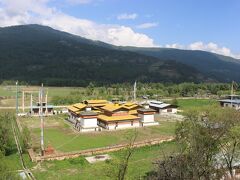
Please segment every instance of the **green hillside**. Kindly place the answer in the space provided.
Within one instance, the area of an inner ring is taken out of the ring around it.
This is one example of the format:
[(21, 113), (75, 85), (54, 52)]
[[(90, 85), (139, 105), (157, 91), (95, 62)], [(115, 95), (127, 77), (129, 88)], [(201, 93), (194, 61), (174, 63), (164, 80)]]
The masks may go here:
[(144, 82), (172, 82), (176, 83), (185, 81), (192, 82), (208, 81), (211, 79), (205, 77), (195, 69), (178, 62), (172, 61), (164, 61), (157, 58), (136, 53), (114, 49), (113, 46), (100, 42), (86, 39), (63, 32), (52, 29), (53, 28), (37, 25), (24, 25), (2, 28), (0, 30), (0, 75), (1, 81), (8, 80), (18, 80), (33, 84), (39, 84), (42, 82), (47, 85), (68, 86), (84, 86), (92, 82), (99, 84), (131, 82), (138, 80)]
[(196, 69), (200, 72), (204, 74), (206, 76), (216, 79), (221, 82), (230, 82), (233, 80), (239, 82), (240, 80), (240, 61), (239, 59), (235, 59), (231, 57), (224, 56), (208, 52), (196, 50), (195, 51), (189, 50), (172, 49), (166, 48), (147, 48), (125, 47), (118, 47), (117, 49), (127, 50), (132, 52), (136, 52), (141, 54), (150, 56), (162, 59), (162, 60), (169, 61), (174, 60), (177, 62), (183, 63)]

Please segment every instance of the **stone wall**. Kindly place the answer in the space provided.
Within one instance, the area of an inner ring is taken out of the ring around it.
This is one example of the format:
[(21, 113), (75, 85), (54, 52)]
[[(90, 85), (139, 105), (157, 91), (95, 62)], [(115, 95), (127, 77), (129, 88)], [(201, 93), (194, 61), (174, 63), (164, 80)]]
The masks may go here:
[[(130, 144), (120, 144), (118, 145), (110, 146), (99, 148), (97, 148), (85, 150), (75, 152), (61, 153), (57, 153), (49, 155), (42, 156), (38, 156), (35, 154), (34, 154), (32, 150), (29, 150), (29, 155), (31, 159), (33, 162), (49, 160), (62, 160), (71, 158), (75, 158), (81, 156), (88, 156), (96, 154), (100, 154), (112, 152), (121, 150), (127, 147)], [(165, 142), (171, 141), (175, 138), (171, 136), (167, 136), (165, 137), (157, 138), (148, 140), (135, 142), (133, 146), (135, 148), (154, 145), (159, 144)]]

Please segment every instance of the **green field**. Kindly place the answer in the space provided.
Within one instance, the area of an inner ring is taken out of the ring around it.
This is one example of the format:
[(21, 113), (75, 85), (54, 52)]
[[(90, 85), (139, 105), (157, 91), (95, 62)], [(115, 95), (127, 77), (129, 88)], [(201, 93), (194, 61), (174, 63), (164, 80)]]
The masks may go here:
[[(113, 131), (109, 131), (86, 133), (80, 133), (73, 130), (71, 125), (64, 121), (64, 117), (60, 116), (51, 117), (45, 118), (45, 131), (44, 129), (45, 143), (46, 145), (51, 144), (57, 151), (64, 152), (68, 152), (82, 150), (107, 146), (119, 144), (128, 142), (128, 138), (134, 133), (134, 130), (132, 129)], [(145, 140), (151, 138), (156, 138), (164, 136), (174, 135), (175, 129), (175, 122), (161, 121), (159, 126), (154, 126), (142, 128), (137, 128), (137, 140)], [(27, 125), (31, 129), (33, 146), (37, 150), (40, 146), (39, 141), (40, 143), (40, 120), (37, 118), (22, 118), (20, 123)]]
[[(79, 157), (79, 158), (60, 161), (48, 161), (42, 162), (40, 166), (32, 171), (37, 179), (57, 179), (61, 180), (70, 179), (82, 179), (86, 180), (103, 179), (116, 179), (117, 166), (124, 152), (125, 151), (120, 151), (108, 154), (113, 158), (108, 162), (100, 162), (93, 164), (89, 164), (83, 157)], [(143, 177), (147, 172), (152, 171), (154, 167), (153, 162), (159, 159), (163, 158), (164, 155), (170, 155), (173, 153), (175, 153), (177, 148), (175, 142), (166, 142), (168, 143), (163, 143), (159, 145), (145, 147), (136, 149), (133, 154), (131, 158), (129, 163), (127, 175), (127, 179), (139, 179)]]
[[(84, 88), (78, 87), (45, 87), (48, 91), (49, 96), (65, 96), (67, 95), (71, 92), (84, 90)], [(6, 97), (13, 96), (15, 97), (16, 93), (16, 87), (14, 86), (0, 86), (0, 96), (3, 97), (8, 96)], [(23, 88), (26, 89), (38, 90), (41, 87), (35, 86), (19, 86), (19, 90), (20, 92)], [(20, 96), (22, 95), (20, 94), (19, 94)]]
[(186, 110), (192, 108), (196, 108), (210, 105), (217, 104), (217, 101), (212, 99), (177, 99), (178, 105), (181, 110)]

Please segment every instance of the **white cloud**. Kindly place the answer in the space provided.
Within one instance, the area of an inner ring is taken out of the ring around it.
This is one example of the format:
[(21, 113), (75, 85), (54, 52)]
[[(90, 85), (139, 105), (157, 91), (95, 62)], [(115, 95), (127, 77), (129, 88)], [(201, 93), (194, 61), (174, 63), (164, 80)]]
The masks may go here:
[(54, 28), (60, 30), (68, 32), (73, 34), (82, 36), (90, 39), (103, 41), (109, 43), (116, 45), (127, 46), (150, 47), (156, 46), (153, 39), (144, 34), (135, 32), (129, 27), (117, 25), (105, 24), (99, 24), (92, 21), (86, 19), (82, 19), (71, 16), (60, 11), (53, 7), (48, 7), (48, 0), (23, 0), (19, 1), (13, 0), (0, 0), (0, 26), (4, 27), (7, 26), (25, 24), (37, 24), (46, 25)]
[(142, 29), (146, 29), (158, 26), (158, 23), (154, 22), (150, 22), (152, 23), (144, 23), (137, 26), (137, 28)]
[(218, 44), (211, 42), (205, 44), (201, 41), (197, 41), (197, 42), (192, 43), (188, 45), (187, 46), (175, 43), (170, 45), (168, 44), (164, 47), (171, 48), (183, 49), (194, 50), (199, 50), (206, 51), (210, 52), (227, 56), (229, 56), (240, 59), (240, 54), (234, 54), (229, 48), (222, 46), (224, 47), (220, 47)]
[(133, 20), (137, 18), (138, 15), (135, 13), (130, 14), (126, 13), (124, 13), (117, 16), (118, 21), (119, 20), (123, 20), (124, 18), (124, 20), (129, 19)]

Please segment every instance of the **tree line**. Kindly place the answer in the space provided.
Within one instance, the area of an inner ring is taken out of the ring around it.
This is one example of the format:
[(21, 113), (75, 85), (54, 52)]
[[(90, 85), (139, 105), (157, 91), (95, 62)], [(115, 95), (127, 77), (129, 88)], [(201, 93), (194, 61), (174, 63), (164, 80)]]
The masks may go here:
[[(230, 94), (231, 84), (223, 83), (203, 83), (199, 84), (191, 83), (171, 84), (171, 83), (166, 84), (162, 83), (143, 83), (139, 82), (137, 85), (137, 93), (138, 99), (146, 98), (153, 99), (161, 99), (164, 97), (175, 97), (173, 98), (182, 97), (207, 97), (211, 96), (218, 97), (225, 95)], [(71, 104), (79, 102), (85, 99), (106, 99), (111, 100), (115, 98), (122, 100), (132, 100), (133, 96), (133, 84), (128, 83), (114, 84), (103, 86), (98, 86), (93, 83), (92, 83), (78, 91), (72, 91), (69, 95), (65, 96), (54, 96), (52, 99), (52, 103), (57, 105), (58, 104)]]

